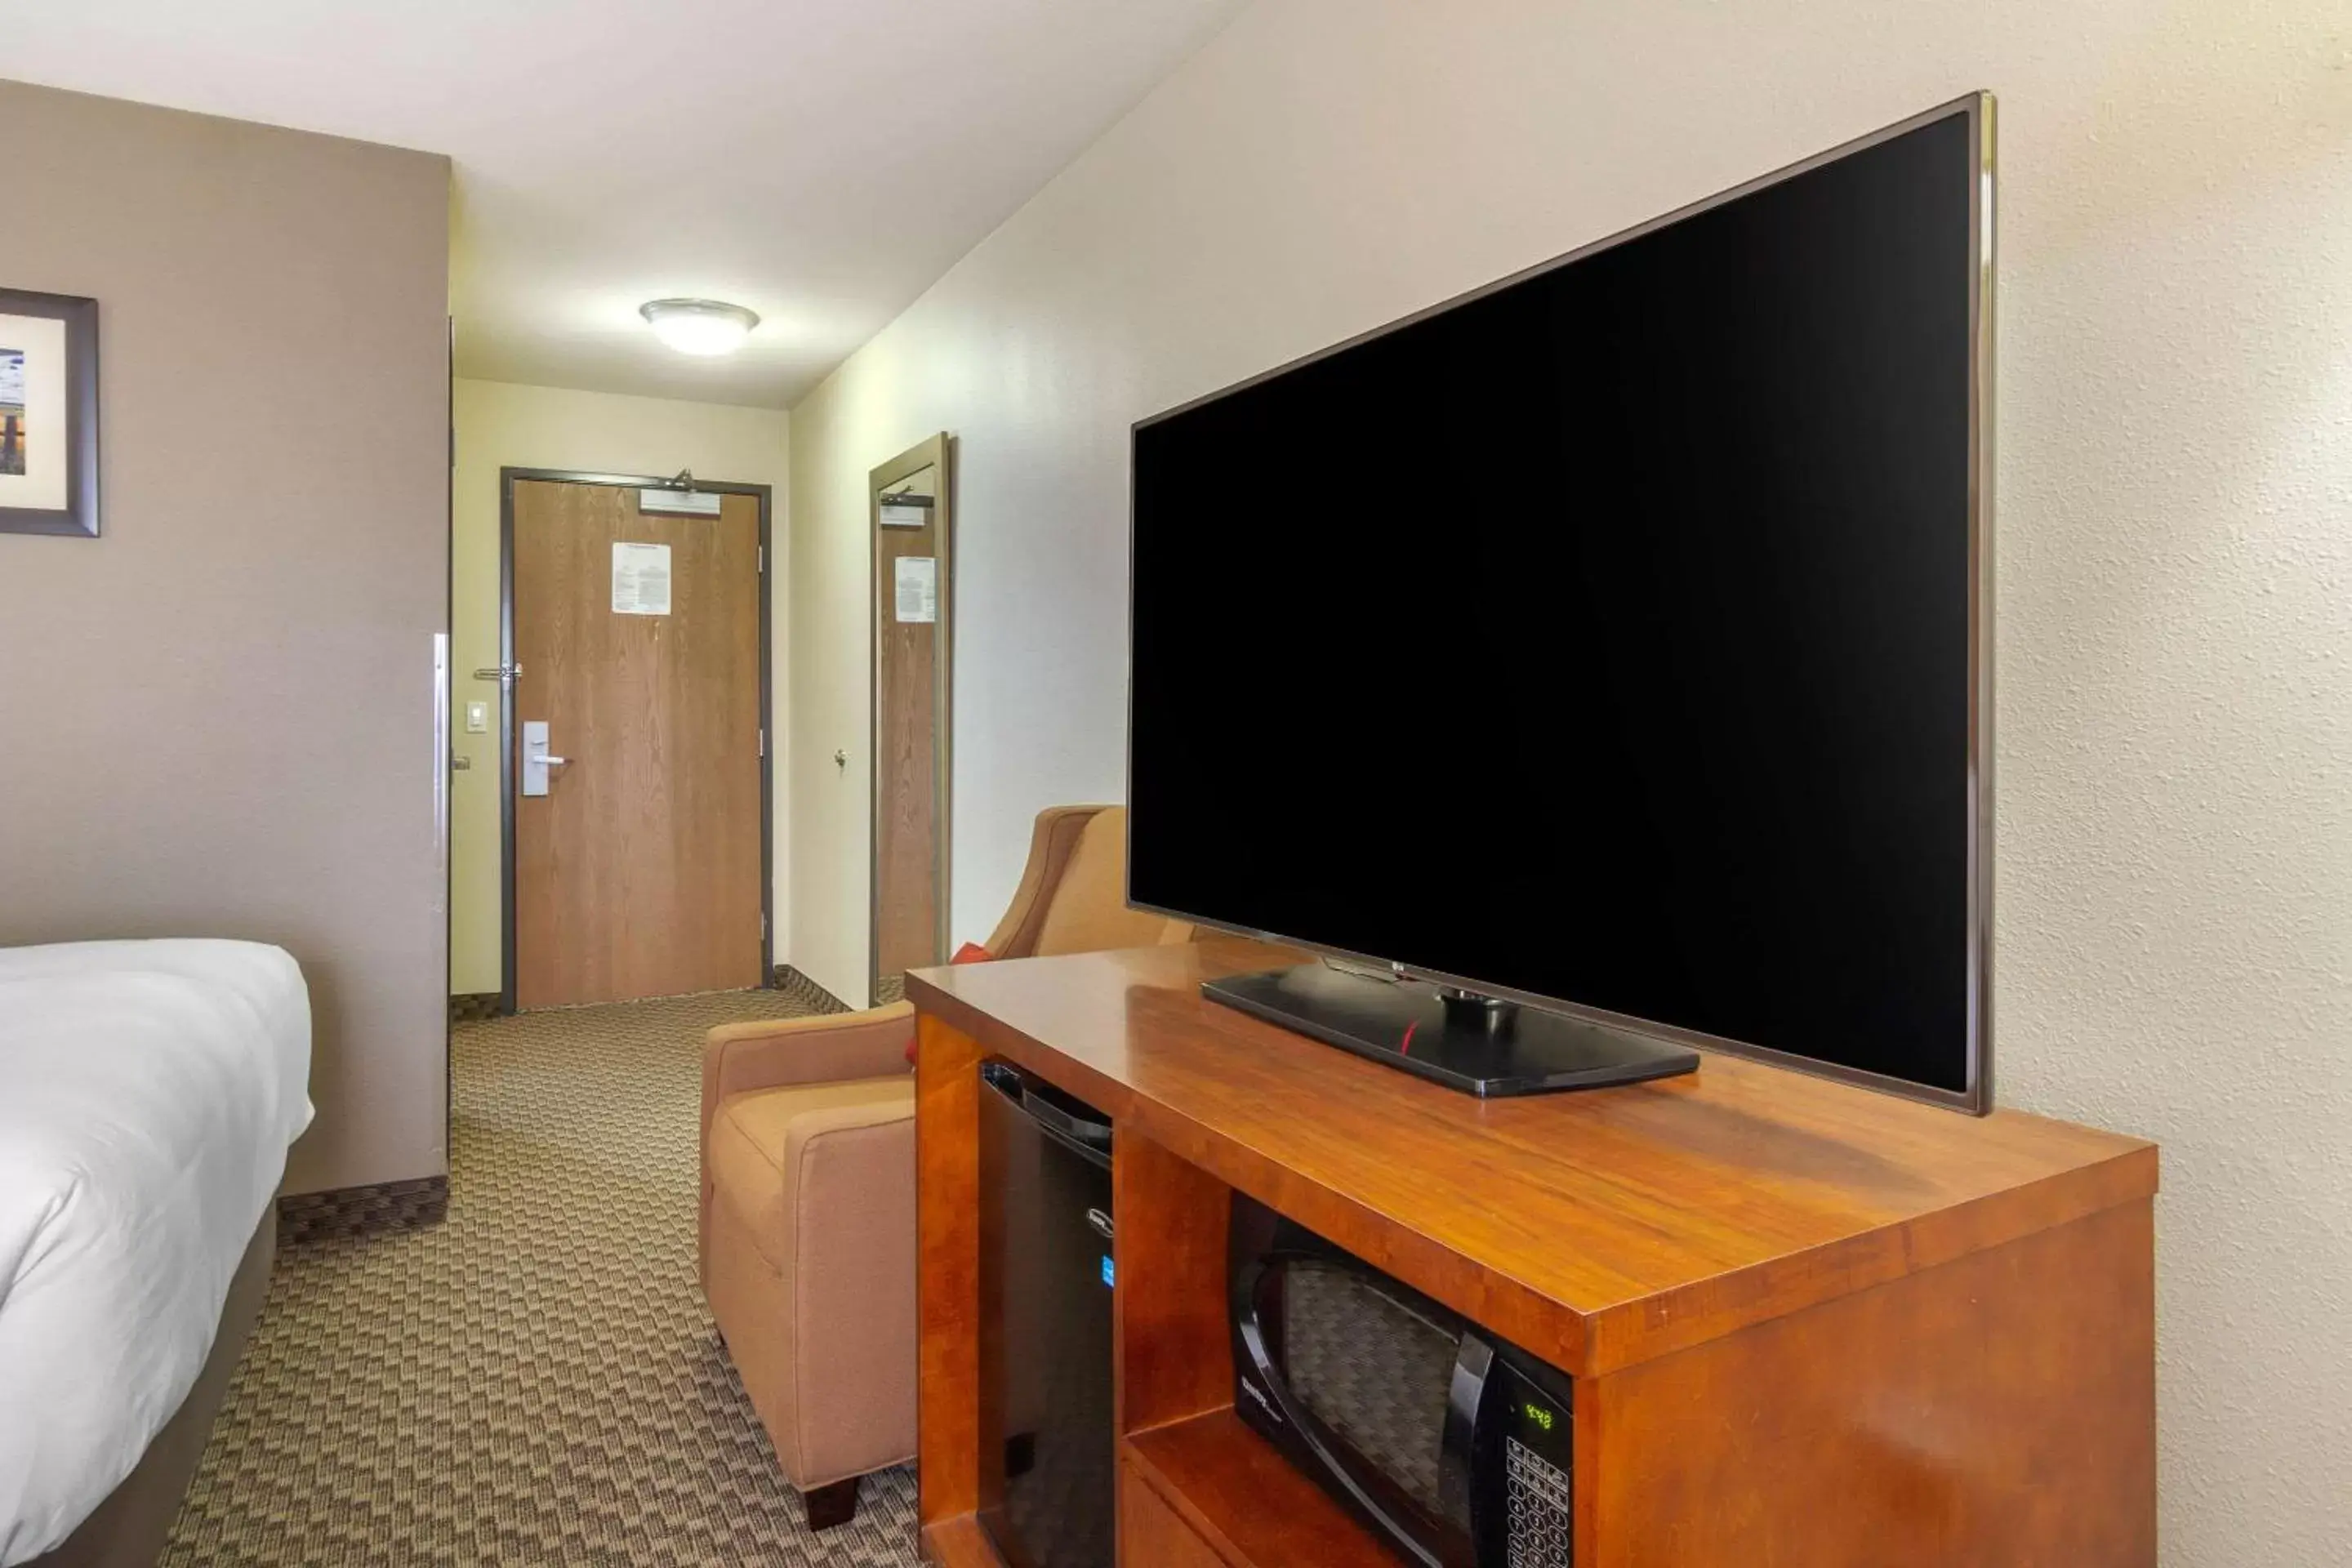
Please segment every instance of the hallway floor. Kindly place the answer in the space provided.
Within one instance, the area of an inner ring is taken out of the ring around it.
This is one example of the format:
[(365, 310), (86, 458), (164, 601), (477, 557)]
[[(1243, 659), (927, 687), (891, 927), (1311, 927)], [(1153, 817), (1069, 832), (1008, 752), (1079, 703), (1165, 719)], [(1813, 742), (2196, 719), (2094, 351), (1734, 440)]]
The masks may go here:
[(807, 1012), (785, 993), (749, 992), (555, 1011), (455, 1027), (456, 1117), (450, 1212), (433, 1228), (296, 1242), (280, 1249), (269, 1298), (214, 1430), (164, 1563), (348, 1568), (382, 1564), (836, 1564), (879, 1568), (917, 1563), (912, 1470), (866, 1479), (854, 1523), (812, 1537), (715, 1331), (695, 1279), (700, 1036), (718, 1022)]

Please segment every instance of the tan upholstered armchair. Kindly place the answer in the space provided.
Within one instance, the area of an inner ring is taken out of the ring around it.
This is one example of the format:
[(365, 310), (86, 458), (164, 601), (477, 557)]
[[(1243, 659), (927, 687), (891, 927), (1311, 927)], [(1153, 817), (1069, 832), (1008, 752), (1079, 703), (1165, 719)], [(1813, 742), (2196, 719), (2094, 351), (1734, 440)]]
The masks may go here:
[[(914, 1081), (907, 1058), (915, 1033), (913, 1006), (901, 1003), (857, 1013), (719, 1026), (707, 1037), (701, 1093), (700, 1274), (705, 1295), (789, 1482), (803, 1493), (813, 1530), (852, 1518), (860, 1475), (912, 1458), (916, 1441), (916, 1247)], [(987, 947), (994, 958), (1040, 956), (1191, 940), (1192, 928), (1125, 907), (1124, 808), (1073, 805), (1041, 812), (1020, 888)]]

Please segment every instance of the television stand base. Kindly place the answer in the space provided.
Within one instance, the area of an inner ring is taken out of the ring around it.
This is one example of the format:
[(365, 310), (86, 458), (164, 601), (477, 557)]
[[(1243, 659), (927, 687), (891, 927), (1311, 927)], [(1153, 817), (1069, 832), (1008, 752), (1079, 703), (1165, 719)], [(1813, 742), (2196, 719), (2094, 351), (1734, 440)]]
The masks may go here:
[(1696, 1071), (1700, 1061), (1696, 1051), (1559, 1013), (1423, 982), (1339, 969), (1319, 963), (1209, 981), (1201, 989), (1209, 999), (1369, 1058), (1485, 1099), (1633, 1083)]

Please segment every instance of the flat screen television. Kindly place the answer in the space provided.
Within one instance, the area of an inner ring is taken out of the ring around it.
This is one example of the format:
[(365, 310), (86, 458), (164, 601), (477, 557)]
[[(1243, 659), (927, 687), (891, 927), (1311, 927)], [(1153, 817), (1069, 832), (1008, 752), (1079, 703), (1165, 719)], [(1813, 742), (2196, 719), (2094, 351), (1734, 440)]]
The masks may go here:
[(1750, 1055), (1979, 1112), (1989, 1108), (1992, 99), (1966, 98), (1135, 426), (1132, 436), (1129, 900), (1139, 907), (1315, 950), (1322, 963), (1212, 984), (1216, 999), (1482, 1095), (1579, 1086), (1689, 1070), (1694, 1045)]

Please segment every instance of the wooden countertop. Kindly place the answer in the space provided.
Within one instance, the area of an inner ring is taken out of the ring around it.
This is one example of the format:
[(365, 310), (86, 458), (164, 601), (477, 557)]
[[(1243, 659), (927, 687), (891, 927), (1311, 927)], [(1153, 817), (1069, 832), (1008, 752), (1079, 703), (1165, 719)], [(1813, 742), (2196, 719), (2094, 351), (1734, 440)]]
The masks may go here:
[(921, 970), (907, 976), (918, 1009), (1100, 1107), (1120, 1122), (1578, 1376), (1599, 1375), (2153, 1194), (2158, 1151), (2148, 1142), (2013, 1111), (1974, 1118), (1713, 1052), (1696, 1074), (1650, 1084), (1483, 1102), (1205, 1001), (1202, 979), (1300, 961), (1287, 949), (1221, 942)]

